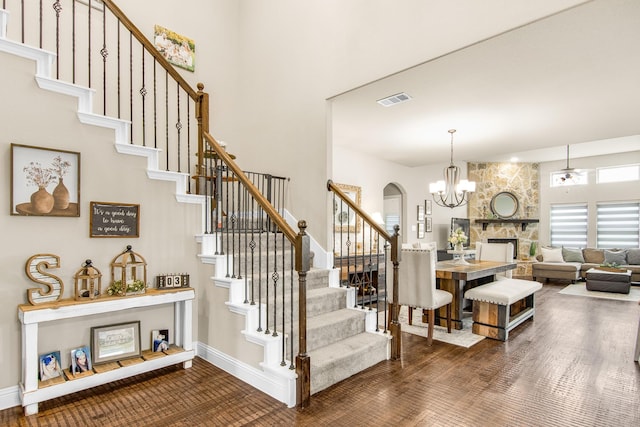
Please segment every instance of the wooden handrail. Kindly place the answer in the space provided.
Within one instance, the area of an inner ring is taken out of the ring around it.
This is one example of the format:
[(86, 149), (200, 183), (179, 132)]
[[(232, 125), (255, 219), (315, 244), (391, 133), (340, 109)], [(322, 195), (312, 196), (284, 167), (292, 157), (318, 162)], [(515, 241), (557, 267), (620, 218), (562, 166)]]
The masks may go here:
[(213, 137), (207, 132), (203, 132), (204, 137), (213, 150), (246, 188), (253, 197), (291, 243), (295, 243), (297, 234), (274, 208), (271, 204), (262, 194), (254, 184), (250, 181), (246, 175)]
[(334, 192), (338, 196), (342, 202), (346, 203), (360, 217), (385, 240), (390, 243), (390, 260), (393, 265), (392, 284), (393, 282), (393, 301), (392, 305), (390, 327), (389, 327), (392, 338), (391, 347), (391, 359), (395, 360), (399, 360), (401, 356), (401, 326), (398, 320), (399, 309), (398, 300), (398, 289), (399, 265), (401, 261), (400, 252), (399, 226), (395, 224), (393, 237), (390, 235), (380, 226), (350, 198), (337, 186), (331, 180), (327, 180), (327, 189)]
[(102, 0), (102, 1), (118, 19), (134, 36), (144, 47), (162, 66), (167, 72), (178, 84), (194, 101), (198, 101), (198, 94), (163, 56), (158, 51), (155, 47), (115, 4), (110, 0)]
[(391, 242), (392, 238), (386, 231), (386, 230), (379, 225), (351, 199), (337, 186), (333, 182), (332, 180), (327, 180), (327, 189), (337, 194), (342, 201), (346, 203), (349, 207), (355, 211), (358, 216), (364, 218), (365, 222), (379, 234), (385, 241)]

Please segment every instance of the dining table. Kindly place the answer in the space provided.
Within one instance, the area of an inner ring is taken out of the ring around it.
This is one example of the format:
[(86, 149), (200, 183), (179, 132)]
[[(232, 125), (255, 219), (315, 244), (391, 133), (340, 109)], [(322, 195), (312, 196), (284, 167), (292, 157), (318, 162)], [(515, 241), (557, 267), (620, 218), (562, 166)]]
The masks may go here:
[[(455, 329), (463, 329), (464, 293), (468, 289), (488, 283), (495, 280), (495, 274), (518, 268), (516, 262), (501, 262), (491, 261), (469, 260), (464, 264), (457, 263), (453, 260), (447, 260), (445, 261), (439, 261), (436, 265), (436, 279), (438, 288), (450, 292), (453, 296), (451, 311), (451, 327)], [(435, 325), (446, 326), (447, 319), (446, 306), (436, 310), (435, 319)]]

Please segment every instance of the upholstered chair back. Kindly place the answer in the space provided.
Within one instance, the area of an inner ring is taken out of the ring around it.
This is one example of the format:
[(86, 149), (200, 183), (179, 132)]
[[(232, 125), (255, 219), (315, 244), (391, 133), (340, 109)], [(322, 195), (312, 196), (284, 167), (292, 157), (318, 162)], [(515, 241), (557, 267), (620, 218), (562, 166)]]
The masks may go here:
[[(400, 305), (405, 305), (427, 309), (431, 309), (435, 308), (436, 300), (436, 276), (435, 272), (436, 268), (437, 255), (435, 249), (402, 249), (399, 267), (398, 286), (398, 301)], [(393, 303), (393, 265), (390, 261), (390, 257), (387, 257), (386, 272), (387, 276), (388, 300)]]
[[(513, 262), (513, 255), (514, 249), (512, 243), (484, 243), (478, 242), (476, 245), (476, 259), (482, 261), (511, 262)], [(512, 278), (512, 271), (509, 270), (503, 274), (496, 275), (496, 279)]]

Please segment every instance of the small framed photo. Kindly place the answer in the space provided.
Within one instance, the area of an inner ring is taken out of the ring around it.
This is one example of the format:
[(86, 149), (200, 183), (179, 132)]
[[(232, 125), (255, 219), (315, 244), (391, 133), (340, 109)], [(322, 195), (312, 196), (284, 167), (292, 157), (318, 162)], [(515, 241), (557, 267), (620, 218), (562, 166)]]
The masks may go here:
[(422, 222), (420, 221), (424, 221), (425, 214), (425, 210), (423, 205), (418, 205), (417, 208), (417, 221)]
[(75, 375), (80, 373), (87, 372), (92, 370), (91, 354), (88, 346), (84, 346), (71, 350), (71, 365), (70, 369), (71, 373)]
[(60, 377), (62, 375), (62, 371), (60, 363), (60, 351), (55, 351), (49, 353), (43, 354), (39, 356), (39, 375), (40, 381), (45, 381)]
[(420, 239), (425, 237), (424, 224), (425, 223), (418, 223), (417, 226), (417, 237)]
[(153, 352), (161, 352), (169, 349), (169, 329), (160, 329), (158, 330), (151, 330), (151, 348)]
[(133, 358), (141, 356), (140, 325), (140, 320), (131, 322), (102, 326), (91, 328), (91, 351), (92, 361), (94, 365)]
[(426, 231), (427, 233), (432, 232), (432, 219), (431, 217), (427, 217), (426, 220)]
[(432, 215), (432, 201), (430, 200), (425, 200), (425, 214), (428, 215)]

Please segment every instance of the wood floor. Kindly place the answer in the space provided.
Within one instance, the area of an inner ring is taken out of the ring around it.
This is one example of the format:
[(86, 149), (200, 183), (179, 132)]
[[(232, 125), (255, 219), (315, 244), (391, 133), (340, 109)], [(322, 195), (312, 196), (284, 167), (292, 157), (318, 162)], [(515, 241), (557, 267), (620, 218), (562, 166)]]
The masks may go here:
[(468, 349), (434, 341), (433, 347), (426, 347), (426, 339), (404, 333), (402, 360), (384, 362), (313, 396), (311, 406), (304, 410), (291, 409), (243, 383), (200, 359), (196, 359), (192, 369), (168, 368), (42, 403), (39, 414), (24, 418), (20, 407), (0, 411), (0, 425), (5, 426), (259, 426), (297, 425), (302, 426), (565, 426), (640, 426), (640, 368), (633, 358), (640, 308), (637, 303), (561, 295), (562, 284), (546, 284), (537, 295), (535, 320), (526, 322), (511, 332), (507, 343), (486, 339)]

